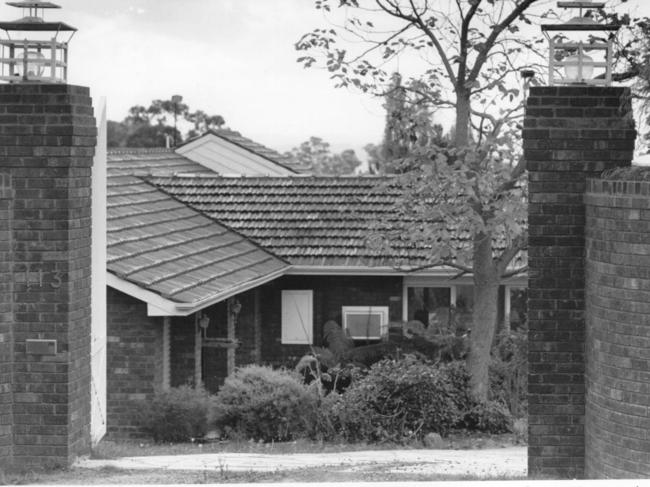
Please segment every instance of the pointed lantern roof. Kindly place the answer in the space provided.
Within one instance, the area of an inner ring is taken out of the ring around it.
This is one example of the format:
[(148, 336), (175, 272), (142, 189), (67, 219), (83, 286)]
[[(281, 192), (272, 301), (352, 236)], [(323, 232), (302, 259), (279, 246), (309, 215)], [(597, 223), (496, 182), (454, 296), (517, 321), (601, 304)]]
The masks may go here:
[[(63, 22), (56, 21), (47, 23), (44, 19), (44, 11), (47, 9), (58, 9), (62, 7), (51, 2), (38, 0), (28, 0), (26, 1), (6, 2), (7, 5), (18, 8), (22, 8), (24, 12), (27, 11), (28, 15), (16, 21), (0, 22), (0, 29), (8, 32), (13, 31), (62, 31), (75, 32), (77, 29)], [(42, 12), (39, 17), (39, 10)]]

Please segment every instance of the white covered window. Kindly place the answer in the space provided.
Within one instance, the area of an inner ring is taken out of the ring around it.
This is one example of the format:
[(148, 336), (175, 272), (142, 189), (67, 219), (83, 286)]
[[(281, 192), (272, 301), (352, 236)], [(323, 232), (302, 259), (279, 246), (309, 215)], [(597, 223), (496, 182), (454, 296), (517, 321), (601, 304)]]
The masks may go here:
[(357, 340), (379, 340), (388, 333), (388, 307), (382, 306), (342, 306), (342, 315), (343, 327), (351, 338)]
[(282, 325), (281, 340), (283, 344), (313, 344), (313, 290), (282, 290), (282, 308), (281, 315)]

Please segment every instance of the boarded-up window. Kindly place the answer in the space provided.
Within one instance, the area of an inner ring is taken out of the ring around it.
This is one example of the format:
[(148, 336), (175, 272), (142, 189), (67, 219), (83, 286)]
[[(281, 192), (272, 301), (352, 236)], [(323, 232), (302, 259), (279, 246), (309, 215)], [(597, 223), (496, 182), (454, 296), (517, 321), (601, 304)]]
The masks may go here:
[(282, 290), (282, 344), (313, 344), (313, 291), (309, 290)]
[(380, 339), (388, 333), (388, 307), (374, 306), (345, 306), (342, 308), (343, 322), (343, 327), (352, 339), (365, 339), (376, 340)]

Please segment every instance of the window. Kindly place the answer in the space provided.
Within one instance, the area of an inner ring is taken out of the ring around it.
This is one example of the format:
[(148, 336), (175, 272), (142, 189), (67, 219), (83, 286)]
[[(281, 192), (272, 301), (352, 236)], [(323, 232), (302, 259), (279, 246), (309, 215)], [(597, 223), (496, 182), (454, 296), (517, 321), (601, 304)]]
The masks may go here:
[(408, 316), (407, 321), (417, 320), (424, 324), (425, 327), (431, 327), (440, 333), (446, 333), (450, 325), (450, 313), (452, 298), (450, 287), (408, 287), (407, 298), (408, 308)]
[[(439, 278), (421, 276), (405, 277), (403, 292), (403, 321), (419, 320), (431, 334), (463, 334), (472, 327), (472, 315), (474, 307), (474, 288), (470, 280), (464, 280), (452, 285)], [(514, 283), (509, 285), (503, 285), (499, 287), (497, 308), (497, 322), (499, 326), (510, 323), (514, 329), (526, 322), (526, 289), (524, 284)]]
[(283, 344), (313, 344), (313, 290), (282, 290), (282, 323), (281, 340)]
[(372, 340), (379, 340), (388, 333), (388, 307), (374, 306), (342, 306), (342, 315), (343, 327), (348, 333), (351, 338), (357, 340), (367, 339)]
[(507, 288), (506, 309), (506, 322), (510, 327), (511, 329), (515, 330), (526, 325), (527, 321), (527, 288), (523, 287), (516, 287), (512, 286)]

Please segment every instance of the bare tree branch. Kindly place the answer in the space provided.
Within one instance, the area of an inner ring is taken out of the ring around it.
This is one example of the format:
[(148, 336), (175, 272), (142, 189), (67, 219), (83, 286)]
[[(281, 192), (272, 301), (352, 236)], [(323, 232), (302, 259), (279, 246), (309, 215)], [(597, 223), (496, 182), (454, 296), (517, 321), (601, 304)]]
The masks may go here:
[(489, 53), (498, 37), (504, 29), (505, 29), (528, 9), (528, 8), (538, 0), (524, 0), (519, 4), (518, 4), (508, 16), (499, 24), (495, 26), (485, 42), (483, 47), (480, 52), (467, 79), (468, 82), (475, 82), (486, 60)]
[(465, 86), (465, 81), (467, 65), (468, 45), (469, 47), (468, 36), (470, 23), (480, 5), (481, 0), (474, 0), (471, 4), (470, 8), (464, 17), (461, 12), (462, 21), (460, 37), (460, 51), (458, 73), (458, 81), (461, 85)]

